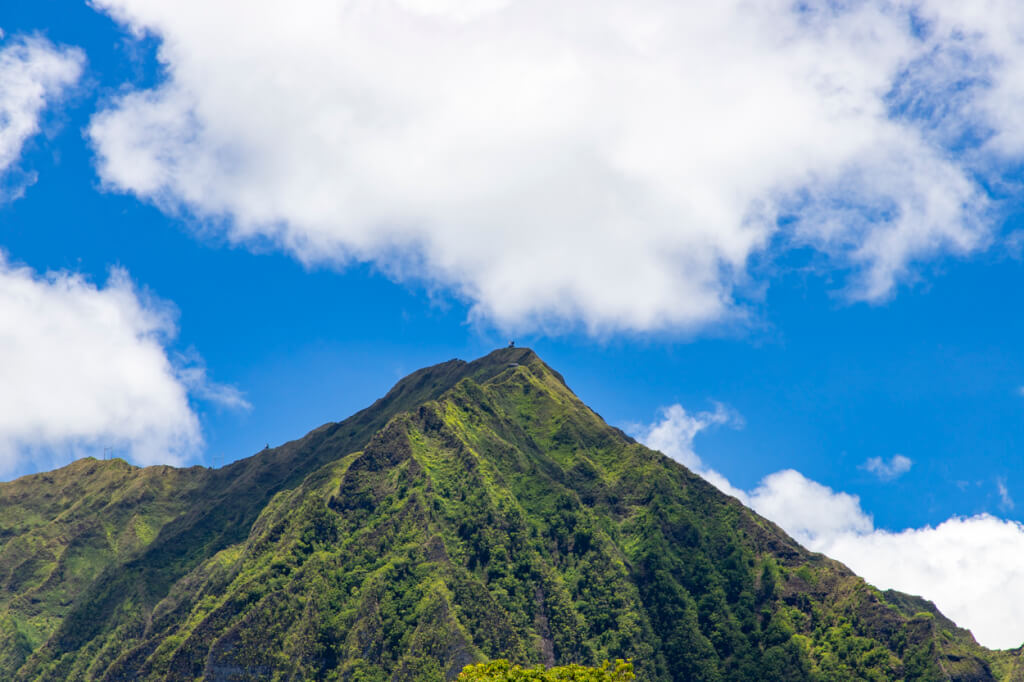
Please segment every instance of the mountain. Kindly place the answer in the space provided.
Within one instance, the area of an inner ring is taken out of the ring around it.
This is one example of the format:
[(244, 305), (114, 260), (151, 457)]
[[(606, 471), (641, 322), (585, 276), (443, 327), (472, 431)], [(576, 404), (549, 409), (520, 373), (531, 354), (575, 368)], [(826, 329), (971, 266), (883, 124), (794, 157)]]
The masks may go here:
[(508, 348), (469, 363), (455, 360), (412, 373), (369, 408), (342, 422), (324, 425), (302, 438), (219, 469), (136, 468), (119, 461), (82, 460), (60, 470), (0, 485), (0, 675), (3, 679), (206, 680), (264, 679), (451, 680), (468, 664), (498, 657), (524, 664), (595, 664), (607, 659), (632, 658), (640, 680), (862, 679), (965, 680), (1023, 679), (1019, 652), (989, 652), (922, 598), (876, 590), (839, 563), (803, 548), (777, 527), (678, 464), (608, 425), (570, 391), (562, 377), (528, 349)]

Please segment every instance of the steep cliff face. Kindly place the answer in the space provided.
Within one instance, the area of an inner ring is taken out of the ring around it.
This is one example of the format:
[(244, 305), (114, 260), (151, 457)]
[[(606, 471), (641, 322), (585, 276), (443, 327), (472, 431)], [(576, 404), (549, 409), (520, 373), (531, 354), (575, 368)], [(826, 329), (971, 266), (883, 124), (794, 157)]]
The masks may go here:
[[(2, 672), (16, 679), (453, 679), (466, 664), (500, 656), (521, 663), (596, 663), (604, 659), (633, 658), (639, 680), (802, 679), (997, 679), (1015, 675), (1016, 657), (986, 651), (921, 599), (876, 591), (839, 563), (805, 550), (776, 527), (682, 467), (609, 426), (572, 394), (560, 376), (527, 349), (503, 349), (472, 363), (454, 361), (413, 373), (375, 405), (344, 422), (324, 426), (302, 439), (219, 470), (163, 470), (169, 484), (129, 504), (121, 516), (98, 512), (119, 538), (137, 517), (153, 518), (139, 538), (112, 549), (63, 589), (62, 608), (50, 610), (46, 627), (32, 630), (10, 605), (27, 598), (26, 587), (8, 579)], [(0, 558), (39, 530), (3, 522)], [(137, 480), (158, 475), (112, 462), (76, 465)], [(41, 491), (43, 482), (26, 479), (0, 487), (0, 502), (13, 498), (12, 486)], [(57, 521), (67, 504), (36, 511), (42, 527)]]

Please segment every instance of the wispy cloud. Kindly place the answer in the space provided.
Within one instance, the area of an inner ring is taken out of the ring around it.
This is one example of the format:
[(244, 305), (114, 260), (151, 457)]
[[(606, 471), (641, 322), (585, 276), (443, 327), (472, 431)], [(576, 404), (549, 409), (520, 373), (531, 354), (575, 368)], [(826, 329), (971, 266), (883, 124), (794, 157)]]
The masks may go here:
[[(39, 132), (39, 121), (42, 111), (80, 78), (84, 62), (84, 52), (75, 48), (57, 47), (40, 37), (21, 37), (12, 39), (0, 49), (0, 155), (0, 201), (17, 199), (34, 180), (32, 173), (13, 173), (14, 168), (28, 139)], [(0, 41), (5, 38), (0, 32)]]
[(1000, 499), (1000, 509), (1004, 511), (1014, 510), (1015, 504), (1007, 488), (1005, 478), (996, 478), (996, 484)]
[(209, 378), (207, 366), (198, 352), (192, 349), (188, 353), (175, 353), (176, 365), (175, 373), (181, 383), (186, 386), (192, 396), (200, 400), (212, 403), (229, 409), (246, 411), (251, 409), (252, 405), (247, 401), (243, 393), (236, 386), (214, 382)]
[(868, 459), (861, 467), (874, 474), (882, 481), (891, 481), (901, 476), (912, 468), (912, 460), (909, 458), (900, 454), (896, 454), (887, 461), (880, 457), (873, 457)]

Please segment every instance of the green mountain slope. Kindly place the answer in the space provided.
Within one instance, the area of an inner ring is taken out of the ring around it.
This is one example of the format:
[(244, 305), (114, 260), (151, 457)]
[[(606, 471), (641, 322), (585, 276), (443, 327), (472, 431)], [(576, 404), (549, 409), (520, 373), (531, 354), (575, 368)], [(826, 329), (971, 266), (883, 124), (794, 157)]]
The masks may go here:
[(107, 568), (120, 565), (151, 543), (169, 521), (183, 514), (206, 471), (200, 468), (178, 469), (163, 466), (138, 469), (121, 461), (99, 462), (90, 457), (53, 472), (31, 476), (0, 485), (0, 670), (11, 671), (20, 667), (31, 652), (50, 637), (70, 611), (83, 590)]
[[(776, 527), (666, 457), (641, 446), (584, 406), (557, 375), (528, 349), (503, 349), (473, 363), (454, 361), (412, 374), (375, 405), (343, 422), (322, 427), (302, 439), (217, 471), (187, 470), (174, 498), (163, 488), (135, 504), (150, 530), (130, 535), (131, 517), (100, 508), (92, 521), (131, 536), (60, 587), (51, 587), (35, 621), (8, 606), (1, 672), (14, 679), (336, 679), (359, 680), (452, 679), (469, 663), (503, 657), (522, 664), (595, 664), (606, 659), (633, 658), (639, 680), (812, 679), (1016, 679), (1018, 659), (1013, 653), (989, 653), (922, 599), (874, 590), (836, 561), (806, 551)], [(72, 505), (56, 503), (33, 508), (36, 522), (3, 523), (2, 559), (10, 546), (36, 546)], [(100, 475), (113, 477), (115, 465), (132, 479), (155, 475), (122, 464), (88, 462)], [(27, 586), (8, 579), (3, 605), (25, 602)], [(7, 484), (37, 491), (34, 479)], [(71, 481), (81, 476), (69, 468), (59, 473)], [(7, 505), (9, 491), (0, 485), (0, 504)]]
[[(398, 383), (384, 398), (343, 422), (324, 425), (301, 439), (262, 452), (215, 471), (193, 469), (198, 479), (193, 484), (174, 493), (184, 496), (177, 515), (171, 515), (152, 542), (113, 566), (98, 560), (93, 566), (104, 569), (78, 584), (74, 598), (55, 611), (45, 611), (51, 627), (60, 626), (45, 652), (82, 652), (104, 629), (144, 627), (149, 613), (176, 581), (224, 548), (245, 539), (259, 513), (277, 491), (296, 486), (305, 475), (342, 454), (359, 448), (395, 414), (435, 397), (464, 377), (483, 379), (501, 370), (501, 365), (484, 360), (472, 363), (455, 360), (415, 372)], [(0, 509), (11, 507), (11, 518), (23, 517), (13, 503), (21, 494), (16, 486), (24, 483), (30, 497), (49, 499), (54, 493), (38, 483), (47, 481), (49, 474), (0, 485)], [(10, 648), (16, 651), (12, 660), (20, 659), (30, 646), (22, 636), (0, 643), (0, 656)], [(50, 518), (64, 514), (65, 506), (50, 507)], [(29, 643), (50, 631), (29, 633)], [(111, 477), (116, 487), (118, 478), (105, 470), (101, 477)], [(120, 469), (124, 464), (104, 463), (100, 466)], [(23, 632), (28, 628), (20, 624), (16, 630)], [(5, 537), (16, 537), (21, 533), (12, 532)], [(75, 471), (64, 469), (72, 477)]]

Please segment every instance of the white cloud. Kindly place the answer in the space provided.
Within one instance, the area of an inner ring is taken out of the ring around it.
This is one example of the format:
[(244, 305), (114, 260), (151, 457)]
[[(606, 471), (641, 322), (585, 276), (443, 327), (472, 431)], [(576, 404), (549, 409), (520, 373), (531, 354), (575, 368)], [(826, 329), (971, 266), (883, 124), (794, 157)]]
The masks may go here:
[(714, 412), (702, 412), (691, 415), (679, 404), (660, 409), (660, 420), (650, 425), (631, 425), (630, 429), (637, 439), (652, 449), (660, 451), (703, 477), (725, 493), (748, 503), (748, 497), (744, 492), (731, 485), (726, 478), (713, 469), (706, 467), (693, 448), (694, 437), (709, 427), (721, 425), (742, 426), (742, 421), (738, 414), (730, 410), (720, 403), (716, 403)]
[(212, 382), (209, 378), (207, 368), (203, 359), (196, 351), (184, 354), (177, 354), (174, 364), (177, 368), (176, 375), (179, 380), (191, 395), (201, 400), (213, 403), (234, 410), (249, 410), (253, 407), (245, 398), (244, 394), (236, 387), (229, 385)]
[(701, 412), (691, 416), (679, 403), (660, 410), (660, 421), (642, 429), (640, 439), (649, 447), (660, 451), (691, 469), (695, 470), (703, 468), (702, 462), (693, 449), (693, 441), (696, 435), (711, 426), (730, 423), (734, 419), (723, 404), (715, 404), (715, 412)]
[(1004, 161), (1019, 161), (1024, 149), (1015, 114), (1024, 98), (1022, 23), (1014, 2), (990, 0), (979, 11), (932, 0), (917, 2), (714, 2), (568, 0), (555, 6), (540, 0), (314, 0), (296, 5), (190, 0), (93, 0), (134, 32), (157, 35), (167, 79), (155, 88), (126, 93), (94, 118), (89, 131), (106, 186), (138, 195), (171, 211), (183, 209), (225, 230), (236, 243), (275, 243), (310, 264), (371, 261), (398, 279), (420, 278), (448, 288), (473, 303), (473, 315), (510, 328), (582, 323), (591, 331), (689, 329), (744, 314), (736, 299), (750, 282), (749, 257), (772, 250), (808, 245), (826, 254), (831, 267), (851, 272), (847, 295), (871, 302), (887, 297), (922, 261), (982, 249), (992, 240), (993, 210), (978, 177), (996, 182)]
[[(959, 625), (970, 629), (981, 644), (995, 648), (1018, 647), (1024, 640), (1024, 612), (1018, 606), (1024, 598), (1024, 525), (982, 513), (969, 518), (954, 517), (938, 525), (893, 532), (875, 528), (872, 517), (863, 510), (858, 496), (832, 489), (789, 469), (767, 475), (753, 491), (737, 490), (719, 473), (707, 467), (693, 449), (693, 439), (703, 428), (726, 421), (705, 416), (690, 417), (678, 404), (662, 410), (656, 423), (635, 429), (638, 440), (677, 459), (723, 491), (733, 495), (766, 518), (772, 520), (803, 545), (841, 561), (874, 586), (920, 595), (934, 602), (943, 613)], [(1003, 480), (996, 480), (1002, 498), (1010, 499)], [(715, 414), (727, 412), (722, 407)]]
[(912, 465), (912, 460), (905, 456), (896, 453), (889, 461), (885, 461), (882, 457), (873, 457), (868, 459), (861, 467), (874, 474), (883, 481), (890, 481), (897, 478), (911, 469)]
[(30, 465), (64, 463), (69, 456), (98, 455), (107, 446), (141, 464), (163, 463), (182, 464), (203, 445), (199, 422), (189, 402), (189, 394), (237, 405), (241, 397), (230, 389), (209, 384), (202, 366), (171, 363), (166, 347), (176, 334), (173, 308), (136, 290), (125, 271), (114, 269), (104, 287), (97, 287), (79, 275), (63, 272), (38, 275), (29, 269), (15, 265), (0, 251), (0, 472), (10, 472)]
[(755, 489), (750, 493), (748, 503), (750, 507), (781, 526), (798, 541), (813, 549), (830, 539), (840, 535), (870, 532), (873, 528), (873, 520), (861, 510), (859, 496), (838, 492), (806, 478), (798, 472), (790, 469), (777, 472), (765, 477)]
[(998, 478), (996, 481), (998, 491), (1000, 498), (1000, 508), (1004, 511), (1008, 511), (1013, 509), (1015, 505), (1006, 485), (1006, 481), (1002, 478)]
[[(32, 181), (32, 176), (4, 178), (20, 157), (25, 142), (39, 131), (39, 119), (43, 110), (79, 79), (84, 61), (84, 54), (78, 49), (58, 47), (39, 37), (21, 37), (0, 48), (0, 181), (0, 200), (17, 198)], [(4, 37), (0, 31), (0, 41)]]

